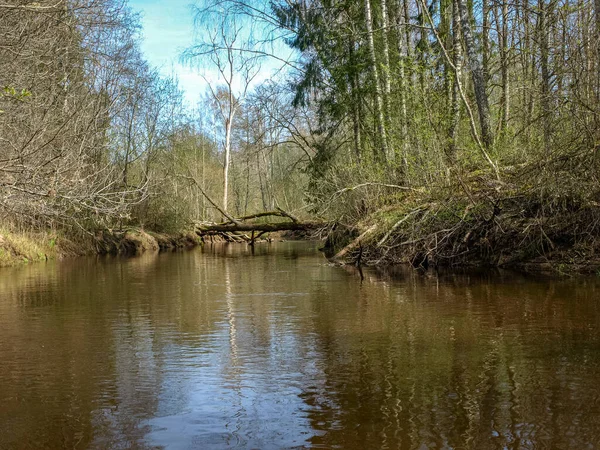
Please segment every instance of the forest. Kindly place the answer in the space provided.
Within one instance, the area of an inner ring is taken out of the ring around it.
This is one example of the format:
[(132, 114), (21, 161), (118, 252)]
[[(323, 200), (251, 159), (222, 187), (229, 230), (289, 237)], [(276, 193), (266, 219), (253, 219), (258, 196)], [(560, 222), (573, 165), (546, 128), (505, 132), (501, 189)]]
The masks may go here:
[[(372, 264), (411, 263), (416, 266), (462, 266), (550, 267), (560, 272), (598, 270), (600, 242), (600, 0), (292, 0), (204, 0), (191, 10), (197, 33), (195, 42), (178, 57), (195, 70), (210, 68), (220, 77), (193, 108), (186, 104), (176, 78), (168, 78), (149, 65), (140, 49), (140, 19), (123, 0), (5, 0), (0, 6), (0, 265), (15, 260), (46, 259), (48, 255), (124, 249), (119, 242), (129, 233), (170, 241), (168, 236), (205, 237), (211, 227), (252, 229), (253, 224), (301, 223), (328, 240), (324, 248), (334, 260)], [(274, 75), (261, 78), (262, 68), (274, 61), (282, 66)]]

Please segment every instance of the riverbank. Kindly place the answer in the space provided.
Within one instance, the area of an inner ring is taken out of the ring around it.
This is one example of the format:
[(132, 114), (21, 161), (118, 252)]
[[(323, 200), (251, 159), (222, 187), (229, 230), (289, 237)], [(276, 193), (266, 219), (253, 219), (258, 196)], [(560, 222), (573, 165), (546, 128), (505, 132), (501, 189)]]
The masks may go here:
[(193, 232), (181, 232), (169, 234), (151, 232), (136, 228), (119, 231), (111, 230), (102, 230), (93, 235), (68, 236), (60, 232), (30, 232), (0, 228), (0, 267), (5, 267), (57, 259), (97, 254), (118, 254), (137, 255), (147, 252), (167, 251), (183, 248), (192, 248), (202, 243), (201, 239)]
[(137, 229), (131, 229), (122, 231), (104, 230), (96, 233), (94, 240), (95, 251), (99, 254), (119, 254), (138, 255), (148, 251), (167, 251), (182, 248), (192, 248), (201, 244), (200, 238), (194, 232), (163, 233), (159, 233)]
[[(593, 195), (574, 195), (572, 191), (557, 192), (555, 185), (553, 191), (545, 193), (539, 189), (526, 190), (508, 177), (502, 183), (476, 174), (458, 179), (458, 183), (427, 189), (415, 189), (389, 198), (383, 207), (354, 224), (333, 227), (323, 248), (326, 257), (336, 263), (387, 266), (407, 264), (420, 268), (505, 268), (528, 272), (544, 272), (558, 274), (600, 274), (600, 205)], [(117, 254), (138, 255), (144, 253), (196, 247), (204, 242), (225, 241), (225, 237), (209, 235), (202, 237), (195, 232), (157, 233), (133, 227), (123, 230), (103, 230), (91, 235), (82, 234), (78, 237), (69, 237), (57, 232), (30, 233), (10, 231), (0, 227), (0, 267), (90, 254)], [(270, 234), (274, 240), (307, 239), (311, 234), (293, 232)], [(232, 242), (246, 242), (238, 236)]]
[(387, 205), (350, 227), (339, 227), (330, 237), (324, 249), (328, 257), (336, 262), (372, 265), (391, 265), (405, 263), (424, 268), (439, 267), (495, 267), (515, 269), (528, 272), (552, 272), (562, 274), (585, 273), (600, 274), (600, 203), (597, 199), (596, 187), (574, 189), (572, 184), (545, 183), (541, 179), (524, 181), (522, 177), (508, 174), (500, 182), (477, 174), (457, 178), (456, 183), (403, 193), (391, 198)]
[(61, 246), (58, 245), (59, 239), (58, 235), (50, 232), (36, 233), (30, 233), (10, 230), (5, 228), (0, 228), (0, 267), (4, 267), (34, 262), (60, 258), (69, 253), (69, 245)]
[[(170, 251), (181, 249), (189, 249), (207, 243), (219, 243), (223, 242), (240, 243), (248, 242), (248, 237), (237, 235), (232, 233), (219, 235), (201, 234), (191, 231), (183, 231), (171, 233), (160, 233), (133, 227), (122, 230), (100, 230), (93, 234), (68, 235), (62, 232), (54, 231), (31, 232), (0, 227), (0, 267), (6, 267), (50, 260), (89, 255), (139, 255), (147, 252)], [(270, 234), (269, 240), (306, 240), (308, 235), (301, 232), (276, 232)]]

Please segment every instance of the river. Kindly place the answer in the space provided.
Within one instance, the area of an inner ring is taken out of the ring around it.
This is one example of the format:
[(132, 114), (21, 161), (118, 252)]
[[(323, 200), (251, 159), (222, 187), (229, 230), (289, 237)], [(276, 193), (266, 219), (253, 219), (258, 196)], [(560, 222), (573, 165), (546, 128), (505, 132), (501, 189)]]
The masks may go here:
[(254, 252), (244, 245), (214, 245), (188, 252), (153, 254), (135, 258), (86, 258), (0, 270), (0, 449), (156, 449), (270, 449), (293, 448), (392, 449), (458, 448), (486, 449), (521, 448), (582, 449), (600, 447), (600, 282), (594, 278), (550, 279), (500, 272), (437, 274), (398, 268), (392, 271), (358, 270), (329, 265), (317, 250), (318, 243), (258, 244)]

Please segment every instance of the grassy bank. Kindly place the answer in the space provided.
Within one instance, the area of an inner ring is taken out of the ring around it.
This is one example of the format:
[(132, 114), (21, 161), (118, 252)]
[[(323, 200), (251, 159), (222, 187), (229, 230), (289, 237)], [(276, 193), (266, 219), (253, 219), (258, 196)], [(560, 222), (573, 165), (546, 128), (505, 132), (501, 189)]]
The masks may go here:
[(183, 232), (168, 234), (148, 232), (143, 230), (134, 228), (121, 231), (105, 230), (97, 232), (94, 236), (88, 235), (68, 236), (60, 232), (31, 232), (5, 227), (0, 227), (0, 267), (5, 267), (63, 258), (97, 254), (118, 254), (137, 255), (146, 252), (165, 251), (183, 248), (191, 248), (200, 244), (200, 240), (193, 232)]
[(0, 267), (12, 266), (16, 265), (62, 258), (69, 256), (76, 256), (91, 252), (93, 249), (89, 242), (85, 245), (81, 242), (77, 242), (71, 239), (65, 237), (59, 233), (53, 232), (29, 232), (11, 229), (6, 227), (0, 227)]

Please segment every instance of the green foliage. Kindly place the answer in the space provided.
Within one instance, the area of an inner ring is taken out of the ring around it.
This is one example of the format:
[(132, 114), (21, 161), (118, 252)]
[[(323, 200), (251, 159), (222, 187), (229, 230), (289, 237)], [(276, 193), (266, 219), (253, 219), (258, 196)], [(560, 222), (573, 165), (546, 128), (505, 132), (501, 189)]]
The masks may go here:
[[(19, 101), (23, 101), (32, 95), (30, 91), (26, 89), (21, 89), (20, 91), (15, 88), (11, 86), (4, 86), (0, 92), (0, 100), (7, 100), (9, 99)], [(0, 114), (4, 114), (6, 112), (0, 108)]]
[(9, 97), (16, 100), (23, 100), (31, 96), (32, 95), (30, 91), (24, 88), (20, 90), (20, 91), (15, 88), (11, 86), (5, 86), (2, 90), (3, 96), (5, 97)]
[[(470, 55), (465, 53), (466, 42), (455, 1), (431, 2), (428, 12), (435, 30), (429, 29), (430, 20), (419, 1), (387, 2), (372, 1), (376, 66), (380, 84), (376, 85), (367, 51), (369, 34), (363, 2), (331, 2), (322, 0), (308, 4), (300, 1), (273, 2), (273, 13), (282, 29), (292, 33), (289, 45), (302, 54), (303, 70), (294, 76), (295, 104), (311, 104), (320, 124), (320, 134), (307, 172), (309, 176), (308, 199), (314, 205), (313, 212), (341, 220), (356, 221), (370, 212), (404, 200), (393, 193), (370, 188), (346, 191), (342, 201), (331, 204), (338, 192), (365, 182), (379, 182), (428, 189), (441, 189), (470, 173), (494, 183), (497, 177), (484, 157), (480, 144), (482, 132), (478, 114)], [(491, 124), (497, 139), (486, 150), (495, 165), (510, 174), (518, 167), (529, 165), (543, 167), (549, 160), (576, 161), (558, 179), (553, 171), (532, 169), (531, 176), (502, 185), (511, 195), (536, 194), (546, 211), (573, 210), (575, 205), (589, 204), (599, 191), (594, 185), (596, 164), (587, 166), (571, 156), (588, 152), (600, 141), (598, 71), (589, 71), (600, 63), (597, 54), (582, 55), (567, 43), (576, 42), (584, 31), (573, 25), (581, 14), (592, 16), (591, 4), (585, 4), (585, 11), (565, 10), (548, 25), (526, 4), (491, 4), (487, 19), (495, 24), (494, 33), (482, 28), (482, 5), (467, 1), (468, 23), (476, 32), (475, 59), (486, 64), (485, 94), (489, 97)], [(384, 103), (386, 132), (391, 151), (385, 162), (375, 158), (381, 137), (378, 130), (376, 108), (379, 99)], [(550, 32), (548, 26), (560, 29), (565, 42), (524, 39), (523, 36), (543, 36)], [(441, 222), (452, 219), (467, 208), (462, 199), (455, 202), (457, 210), (443, 209), (437, 219)], [(464, 213), (464, 221), (475, 221), (489, 213), (478, 203)], [(546, 88), (542, 62), (550, 67), (556, 88)], [(383, 12), (397, 24), (386, 28)], [(568, 84), (573, 73), (579, 73), (578, 84)], [(547, 57), (543, 45), (549, 45), (552, 58)], [(527, 14), (531, 22), (517, 20)], [(589, 103), (579, 102), (577, 98), (587, 98)], [(462, 193), (450, 193), (456, 200)], [(454, 67), (461, 67), (457, 77)], [(391, 89), (386, 92), (386, 78)], [(503, 60), (503, 52), (511, 57)]]

